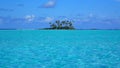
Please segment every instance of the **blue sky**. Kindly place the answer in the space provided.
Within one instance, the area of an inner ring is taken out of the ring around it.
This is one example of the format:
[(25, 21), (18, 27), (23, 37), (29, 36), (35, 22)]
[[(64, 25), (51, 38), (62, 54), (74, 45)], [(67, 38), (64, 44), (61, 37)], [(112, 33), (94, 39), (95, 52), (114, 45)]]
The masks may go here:
[(49, 22), (53, 22), (56, 20), (69, 20), (74, 21), (74, 26), (78, 29), (89, 29), (93, 28), (106, 29), (120, 29), (120, 0), (0, 0), (0, 28), (10, 28), (25, 29), (42, 28), (50, 27), (49, 26)]

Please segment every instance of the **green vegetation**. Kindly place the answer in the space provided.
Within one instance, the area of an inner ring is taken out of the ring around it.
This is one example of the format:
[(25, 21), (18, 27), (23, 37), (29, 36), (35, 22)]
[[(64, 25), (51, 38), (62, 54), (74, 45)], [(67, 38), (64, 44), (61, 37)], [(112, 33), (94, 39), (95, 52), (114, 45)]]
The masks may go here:
[(50, 28), (47, 29), (59, 29), (72, 30), (76, 28), (73, 27), (73, 23), (70, 21), (65, 21), (67, 20), (62, 21), (58, 20), (53, 23), (50, 22), (49, 25), (50, 23)]

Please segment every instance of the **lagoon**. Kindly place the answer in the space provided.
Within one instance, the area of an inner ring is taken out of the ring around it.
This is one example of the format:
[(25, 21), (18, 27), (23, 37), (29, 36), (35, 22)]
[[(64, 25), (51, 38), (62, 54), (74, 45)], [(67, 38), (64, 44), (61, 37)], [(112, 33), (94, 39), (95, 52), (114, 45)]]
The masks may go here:
[(120, 68), (120, 30), (0, 30), (0, 68)]

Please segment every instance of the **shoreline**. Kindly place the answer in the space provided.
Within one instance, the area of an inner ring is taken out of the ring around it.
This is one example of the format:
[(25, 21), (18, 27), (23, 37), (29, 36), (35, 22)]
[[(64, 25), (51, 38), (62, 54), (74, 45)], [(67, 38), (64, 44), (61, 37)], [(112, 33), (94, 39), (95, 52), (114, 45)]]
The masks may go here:
[(59, 30), (65, 30), (66, 32), (66, 30), (70, 31), (79, 30), (120, 30), (120, 29), (0, 29), (1, 30), (56, 30), (54, 31)]

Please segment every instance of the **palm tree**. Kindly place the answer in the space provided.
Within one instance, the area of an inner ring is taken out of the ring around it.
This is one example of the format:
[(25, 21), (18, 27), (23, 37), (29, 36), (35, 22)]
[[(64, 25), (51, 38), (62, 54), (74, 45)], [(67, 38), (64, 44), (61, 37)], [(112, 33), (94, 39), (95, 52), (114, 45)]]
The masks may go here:
[(74, 29), (72, 22), (70, 20), (69, 25), (71, 29)]
[(49, 25), (50, 23), (50, 28), (52, 28), (52, 23), (50, 21)]
[(69, 26), (71, 27), (72, 26), (72, 22), (69, 22)]
[(65, 21), (64, 21), (61, 22), (64, 27), (66, 23)]
[(56, 29), (57, 25), (56, 27), (56, 24), (50, 22), (49, 25), (50, 23), (50, 28), (55, 29)]
[(54, 29), (74, 29), (73, 25), (71, 21), (65, 21), (67, 20), (63, 21), (58, 20), (56, 21), (54, 22), (56, 23), (50, 23), (52, 22), (49, 23), (51, 28)]
[(61, 23), (60, 20), (57, 20), (56, 23), (58, 29), (62, 28), (61, 27)]

